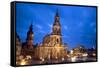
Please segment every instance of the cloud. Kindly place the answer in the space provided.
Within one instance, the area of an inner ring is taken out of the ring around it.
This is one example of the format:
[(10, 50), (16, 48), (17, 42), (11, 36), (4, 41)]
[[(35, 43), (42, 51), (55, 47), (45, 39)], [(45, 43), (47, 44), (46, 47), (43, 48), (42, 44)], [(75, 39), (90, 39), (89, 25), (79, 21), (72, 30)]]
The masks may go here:
[(48, 31), (51, 32), (52, 32), (52, 29), (53, 25), (49, 23), (47, 24), (49, 28)]
[(81, 22), (77, 25), (80, 27), (84, 26), (83, 25), (83, 22)]
[(43, 30), (38, 31), (43, 34), (46, 32)]
[(95, 23), (91, 23), (90, 25), (91, 27), (95, 26)]
[(68, 30), (68, 27), (67, 26), (63, 26), (65, 30)]
[(68, 38), (68, 36), (63, 35), (62, 37), (64, 38)]
[(40, 30), (36, 32), (35, 31), (36, 38), (37, 36), (44, 37), (41, 35), (45, 35), (46, 32), (44, 30)]
[(36, 26), (40, 31), (43, 27), (42, 26), (37, 24)]
[(96, 32), (96, 28), (92, 29), (95, 31), (93, 32)]
[(49, 23), (48, 25), (51, 29), (53, 25)]

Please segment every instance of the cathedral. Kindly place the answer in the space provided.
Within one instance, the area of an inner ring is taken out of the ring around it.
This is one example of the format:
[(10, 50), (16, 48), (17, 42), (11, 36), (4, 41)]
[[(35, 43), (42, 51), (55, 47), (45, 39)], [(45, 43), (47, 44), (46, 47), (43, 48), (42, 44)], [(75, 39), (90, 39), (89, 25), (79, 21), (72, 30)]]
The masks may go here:
[(45, 36), (43, 40), (43, 45), (46, 46), (60, 46), (62, 43), (61, 30), (61, 24), (60, 24), (58, 12), (57, 11), (55, 18), (54, 25), (53, 23), (52, 33)]
[[(32, 24), (30, 25), (29, 30), (27, 33), (27, 35), (26, 42), (24, 43), (22, 43), (22, 47), (18, 47), (19, 43), (17, 46), (19, 49), (18, 51), (18, 48), (16, 52), (21, 51), (20, 54), (21, 55), (24, 57), (30, 56), (32, 60), (48, 61), (51, 60), (51, 61), (54, 60), (59, 60), (64, 61), (67, 57), (67, 46), (64, 46), (62, 42), (61, 26), (60, 22), (60, 18), (58, 12), (57, 11), (55, 15), (54, 19), (55, 17), (52, 29), (52, 32), (49, 34), (45, 35), (43, 39), (42, 44), (38, 44), (35, 48), (34, 44), (33, 40), (34, 42), (34, 33), (32, 29)], [(17, 43), (20, 41), (18, 40), (20, 39), (16, 38), (17, 39)]]
[(57, 12), (55, 16), (54, 25), (53, 23), (52, 32), (51, 33), (46, 35), (43, 39), (42, 46), (38, 46), (35, 50), (35, 52), (34, 57), (42, 60), (55, 60), (59, 59), (64, 60), (66, 57), (67, 59), (67, 50), (66, 49), (67, 47), (63, 45), (62, 40), (61, 28), (60, 19), (58, 12)]

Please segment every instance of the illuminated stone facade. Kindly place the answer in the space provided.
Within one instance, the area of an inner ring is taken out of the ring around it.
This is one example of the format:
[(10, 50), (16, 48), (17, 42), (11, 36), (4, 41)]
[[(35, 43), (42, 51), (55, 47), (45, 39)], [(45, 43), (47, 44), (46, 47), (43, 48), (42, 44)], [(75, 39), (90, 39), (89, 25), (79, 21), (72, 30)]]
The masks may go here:
[(27, 33), (27, 37), (26, 41), (22, 46), (21, 54), (25, 57), (27, 56), (31, 56), (33, 58), (31, 59), (43, 60), (41, 61), (48, 60), (60, 59), (65, 60), (63, 59), (67, 57), (67, 50), (66, 49), (67, 47), (63, 45), (62, 40), (61, 28), (60, 19), (58, 13), (58, 11), (55, 16), (54, 25), (53, 23), (52, 32), (51, 33), (46, 35), (43, 39), (43, 40), (42, 44), (38, 44), (35, 48), (33, 44), (34, 34), (32, 30), (32, 24), (29, 28), (29, 31)]
[(22, 48), (22, 54), (23, 56), (27, 56), (28, 55), (33, 57), (34, 53), (34, 47), (33, 42), (34, 34), (32, 30), (32, 25), (30, 25), (29, 30), (27, 33), (27, 38), (25, 43), (23, 43)]
[[(27, 37), (25, 43), (21, 43), (19, 36), (16, 33), (16, 64), (19, 65), (23, 65), (36, 64), (55, 63), (59, 63), (63, 62), (61, 63), (69, 62), (84, 61), (88, 61), (87, 58), (90, 57), (94, 57), (98, 56), (96, 54), (96, 50), (94, 49), (87, 49), (83, 47), (85, 46), (81, 46), (74, 48), (69, 52), (67, 49), (68, 49), (65, 43), (62, 42), (62, 36), (61, 29), (60, 18), (58, 13), (58, 11), (55, 15), (54, 23), (53, 24), (51, 33), (44, 36), (43, 39), (43, 40), (41, 44), (37, 44), (35, 45), (33, 41), (34, 41), (34, 33), (32, 29), (32, 25), (31, 24), (27, 33)], [(96, 60), (95, 57), (94, 60)]]
[(16, 34), (16, 56), (20, 56), (21, 52), (21, 44), (19, 36)]
[(43, 59), (46, 60), (51, 60), (54, 59), (52, 60), (56, 59), (60, 59), (65, 60), (63, 59), (67, 57), (67, 52), (66, 48), (68, 47), (63, 46), (62, 41), (61, 28), (60, 19), (58, 13), (58, 11), (55, 16), (55, 20), (53, 25), (51, 34), (47, 34), (43, 39), (42, 47), (41, 45), (36, 48), (35, 51), (34, 57), (38, 59), (43, 60)]
[(21, 42), (19, 37), (16, 33), (16, 65), (17, 63), (17, 66), (20, 61), (21, 50), (22, 46), (21, 48)]
[(45, 36), (43, 40), (43, 45), (46, 46), (60, 46), (62, 43), (61, 30), (61, 25), (59, 20), (60, 20), (58, 13), (58, 11), (56, 14), (54, 23), (52, 29), (52, 33)]

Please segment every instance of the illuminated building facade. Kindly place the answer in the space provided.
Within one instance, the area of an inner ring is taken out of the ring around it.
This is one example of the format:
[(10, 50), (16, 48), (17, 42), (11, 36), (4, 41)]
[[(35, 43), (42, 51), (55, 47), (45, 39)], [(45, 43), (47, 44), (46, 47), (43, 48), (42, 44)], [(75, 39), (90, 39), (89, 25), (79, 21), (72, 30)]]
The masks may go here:
[(61, 29), (60, 18), (58, 13), (58, 11), (55, 15), (54, 23), (53, 24), (51, 33), (44, 36), (43, 39), (42, 43), (40, 44), (36, 44), (36, 47), (35, 45), (33, 41), (34, 41), (34, 33), (32, 29), (33, 25), (32, 27), (32, 24), (31, 24), (27, 33), (27, 35), (26, 42), (22, 44), (21, 45), (20, 39), (18, 35), (16, 35), (16, 64), (19, 65), (37, 64), (51, 63), (55, 63), (55, 61), (57, 61), (56, 63), (67, 62), (72, 62), (87, 61), (91, 61), (87, 59), (89, 58), (87, 57), (91, 57), (95, 58), (92, 60), (97, 60), (95, 59), (96, 55), (96, 50), (94, 49), (87, 49), (83, 46), (82, 45), (78, 45), (78, 47), (71, 49), (73, 50), (68, 51), (67, 46), (67, 44), (64, 44), (62, 41), (62, 36)]
[(16, 56), (20, 56), (21, 52), (21, 42), (19, 37), (16, 33)]
[[(48, 61), (51, 60), (51, 61), (54, 60), (58, 60), (65, 61), (63, 60), (67, 59), (67, 49), (66, 51), (67, 46), (64, 46), (62, 42), (62, 40), (61, 27), (60, 20), (59, 16), (58, 11), (55, 16), (54, 25), (53, 23), (52, 32), (49, 34), (45, 35), (45, 38), (44, 36), (42, 44), (38, 44), (35, 48), (33, 41), (34, 41), (34, 33), (32, 29), (32, 24), (30, 25), (29, 30), (27, 33), (27, 35), (26, 42), (21, 45), (23, 46), (19, 46), (22, 48), (20, 48), (20, 52), (17, 53), (20, 53), (18, 58), (19, 58), (19, 62), (18, 60), (17, 62), (22, 65), (29, 63), (28, 64), (30, 63), (31, 65), (32, 60)], [(17, 43), (19, 42), (18, 37), (16, 41)]]
[(65, 60), (63, 59), (67, 57), (67, 52), (66, 48), (68, 47), (63, 46), (62, 41), (61, 28), (60, 19), (58, 13), (58, 11), (55, 16), (55, 20), (53, 25), (51, 34), (47, 34), (43, 39), (42, 47), (40, 44), (35, 50), (35, 56), (34, 57), (36, 58), (44, 61), (45, 60), (51, 60), (54, 59), (52, 60), (57, 59)]
[(16, 65), (17, 63), (17, 66), (20, 61), (21, 49), (22, 49), (21, 44), (21, 42), (19, 37), (16, 33)]
[(29, 28), (29, 31), (27, 33), (27, 38), (25, 43), (23, 44), (22, 49), (22, 55), (27, 56), (28, 55), (32, 57), (33, 57), (34, 53), (34, 47), (33, 42), (34, 34), (32, 30), (32, 23)]
[(58, 13), (58, 11), (56, 14), (54, 23), (52, 29), (52, 33), (45, 36), (43, 40), (43, 45), (48, 46), (60, 46), (62, 43), (61, 30), (61, 25), (59, 20), (60, 20)]

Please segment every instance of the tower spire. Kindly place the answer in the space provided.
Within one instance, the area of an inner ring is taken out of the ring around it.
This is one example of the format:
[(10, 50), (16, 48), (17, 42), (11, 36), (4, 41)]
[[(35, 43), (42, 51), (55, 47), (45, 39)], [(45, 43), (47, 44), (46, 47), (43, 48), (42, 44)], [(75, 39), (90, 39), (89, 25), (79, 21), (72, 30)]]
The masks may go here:
[(29, 30), (30, 31), (32, 32), (32, 27), (33, 27), (31, 23)]
[(58, 20), (60, 20), (58, 12), (58, 9), (57, 9), (55, 17), (55, 19), (52, 30), (53, 30), (52, 34), (61, 35), (61, 28), (60, 21)]
[(57, 8), (55, 16), (55, 20), (54, 25), (60, 25), (59, 19), (60, 21), (59, 17), (59, 13)]
[(33, 25), (31, 24), (29, 28), (29, 31), (27, 32), (28, 36), (29, 34), (33, 34)]
[(30, 47), (28, 48), (32, 48), (33, 46), (32, 47), (33, 43), (34, 34), (32, 28), (32, 26), (33, 28), (32, 23), (29, 28), (29, 31), (27, 33), (27, 37), (26, 41), (28, 46)]
[(58, 8), (56, 11), (56, 16), (59, 16), (58, 12)]

